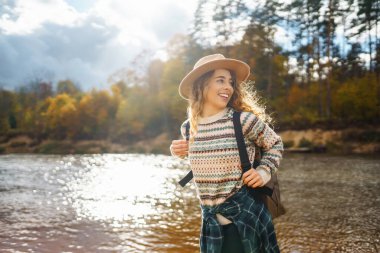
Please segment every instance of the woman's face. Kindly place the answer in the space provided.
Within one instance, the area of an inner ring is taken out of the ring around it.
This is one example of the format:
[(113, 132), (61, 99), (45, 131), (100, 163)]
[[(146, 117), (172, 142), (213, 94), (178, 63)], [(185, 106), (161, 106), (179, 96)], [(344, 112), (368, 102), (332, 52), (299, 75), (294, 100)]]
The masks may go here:
[(204, 102), (203, 106), (204, 110), (207, 110), (207, 114), (217, 113), (225, 108), (230, 100), (234, 91), (233, 86), (233, 80), (230, 71), (225, 69), (216, 69), (211, 77), (208, 81), (208, 83), (205, 88), (203, 92)]

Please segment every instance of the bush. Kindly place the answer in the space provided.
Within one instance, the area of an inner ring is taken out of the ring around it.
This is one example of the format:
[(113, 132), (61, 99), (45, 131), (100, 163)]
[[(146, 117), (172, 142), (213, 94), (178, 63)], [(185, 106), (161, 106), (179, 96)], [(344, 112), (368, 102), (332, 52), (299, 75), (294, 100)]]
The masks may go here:
[(59, 141), (50, 141), (47, 143), (42, 145), (36, 150), (38, 153), (49, 154), (69, 154), (73, 153), (74, 147), (69, 143), (67, 143)]
[(294, 141), (292, 140), (288, 140), (290, 141), (285, 141), (283, 142), (284, 148), (289, 148), (294, 146)]
[(15, 141), (11, 143), (10, 146), (11, 147), (13, 147), (14, 148), (27, 146), (27, 143), (24, 141)]
[(329, 152), (334, 153), (341, 149), (341, 146), (339, 145), (336, 144), (338, 143), (331, 141), (326, 141), (326, 147), (328, 151)]
[(347, 141), (355, 141), (367, 143), (368, 142), (379, 142), (380, 140), (380, 132), (379, 132), (375, 130), (369, 130), (365, 131), (348, 131), (343, 133), (342, 136), (342, 140)]
[(308, 140), (303, 137), (300, 141), (298, 146), (301, 147), (307, 148), (311, 148), (313, 146), (312, 142)]

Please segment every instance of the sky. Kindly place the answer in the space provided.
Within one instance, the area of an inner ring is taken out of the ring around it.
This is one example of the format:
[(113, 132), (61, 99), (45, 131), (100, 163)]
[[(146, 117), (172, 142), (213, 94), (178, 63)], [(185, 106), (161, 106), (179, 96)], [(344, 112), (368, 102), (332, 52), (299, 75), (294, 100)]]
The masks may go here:
[[(65, 0), (0, 0), (0, 87), (10, 90), (37, 80), (45, 80), (50, 81), (55, 85), (58, 81), (69, 79), (86, 91), (92, 88), (104, 89), (110, 86), (110, 77), (116, 77), (126, 69), (135, 67), (136, 62), (144, 67), (151, 58), (159, 58), (165, 60), (165, 49), (170, 39), (177, 34), (188, 34), (191, 28), (198, 0)], [(277, 27), (275, 41), (287, 49), (291, 49), (294, 38), (289, 28)], [(343, 31), (338, 26), (337, 31), (338, 39), (343, 37)], [(296, 68), (295, 59), (290, 59), (289, 64)], [(367, 63), (369, 58), (368, 54), (363, 54), (362, 57)], [(366, 46), (365, 38), (360, 38), (359, 42)], [(348, 42), (341, 40), (343, 44)]]
[(80, 85), (83, 90), (88, 90), (93, 87), (103, 89), (109, 86), (107, 78), (121, 69), (129, 68), (133, 60), (145, 50), (153, 57), (164, 58), (165, 53), (164, 49), (170, 39), (176, 34), (185, 34), (189, 31), (198, 0), (140, 0), (136, 1), (126, 0), (0, 0), (0, 87), (11, 89), (26, 84), (31, 81), (41, 79), (50, 80), (54, 83), (60, 80), (69, 79)]

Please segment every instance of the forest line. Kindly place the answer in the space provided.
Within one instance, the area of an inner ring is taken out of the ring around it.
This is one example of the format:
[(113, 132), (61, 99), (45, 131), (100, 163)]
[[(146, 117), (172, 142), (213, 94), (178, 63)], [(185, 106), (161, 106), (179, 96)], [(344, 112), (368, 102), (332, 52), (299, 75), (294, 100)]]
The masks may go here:
[[(326, 129), (365, 124), (379, 124), (380, 108), (380, 41), (377, 33), (379, 17), (380, 1), (292, 1), (285, 6), (278, 1), (263, 1), (255, 7), (250, 6), (244, 1), (217, 1), (213, 7), (209, 2), (200, 0), (195, 15), (192, 31), (187, 35), (176, 35), (167, 45), (168, 60), (151, 59), (142, 70), (128, 69), (118, 75), (123, 77), (111, 84), (110, 89), (85, 91), (69, 79), (53, 83), (47, 80), (34, 80), (13, 91), (0, 89), (0, 130), (3, 135), (11, 133), (28, 133), (40, 139), (69, 139), (73, 140), (102, 139), (123, 143), (130, 143), (151, 138), (166, 133), (173, 138), (178, 136), (180, 123), (185, 120), (187, 103), (178, 96), (178, 86), (181, 80), (192, 68), (196, 60), (207, 54), (218, 53), (247, 62), (251, 67), (253, 87), (274, 119), (275, 129), (305, 129), (318, 126)], [(276, 29), (285, 22), (295, 35), (292, 50), (284, 48), (275, 42)], [(345, 28), (345, 44), (337, 39), (337, 29)], [(366, 43), (350, 42), (350, 37), (367, 37)], [(363, 55), (370, 56), (367, 62), (363, 60)], [(241, 33), (241, 37), (230, 36)], [(210, 17), (210, 7), (213, 13)]]

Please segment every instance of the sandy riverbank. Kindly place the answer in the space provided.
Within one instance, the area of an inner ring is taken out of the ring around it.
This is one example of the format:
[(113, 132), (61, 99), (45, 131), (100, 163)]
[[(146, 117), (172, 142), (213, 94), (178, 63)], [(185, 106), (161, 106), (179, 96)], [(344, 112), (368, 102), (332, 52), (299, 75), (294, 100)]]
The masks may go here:
[[(47, 140), (37, 141), (24, 134), (19, 134), (10, 138), (3, 136), (0, 137), (0, 153), (39, 153), (54, 154), (115, 153), (146, 153), (169, 154), (168, 148), (171, 142), (167, 134), (162, 134), (152, 139), (140, 141), (129, 145), (124, 145), (105, 140), (83, 140), (79, 141), (65, 140)], [(282, 138), (285, 147), (287, 151), (307, 149), (312, 150), (317, 150), (330, 153), (351, 154), (349, 153), (364, 154), (373, 154), (380, 153), (380, 127), (369, 127), (365, 129), (357, 128), (349, 128), (341, 130), (327, 130), (317, 129), (277, 131)]]
[(336, 153), (347, 154), (351, 153), (364, 154), (373, 154), (380, 153), (380, 127), (369, 127), (365, 129), (353, 127), (340, 130), (325, 130), (319, 129), (297, 130), (290, 130), (279, 132), (279, 134), (282, 138), (285, 147), (290, 148), (301, 147), (326, 149), (325, 150), (330, 153)]
[(82, 140), (78, 141), (68, 140), (46, 140), (38, 141), (31, 138), (28, 135), (20, 134), (4, 141), (4, 138), (0, 138), (0, 153), (31, 153), (54, 154), (83, 154), (88, 153), (92, 154), (97, 153), (156, 153), (169, 154), (168, 148), (170, 144), (167, 134), (162, 134), (153, 139), (136, 142), (132, 145), (125, 145), (105, 140)]

